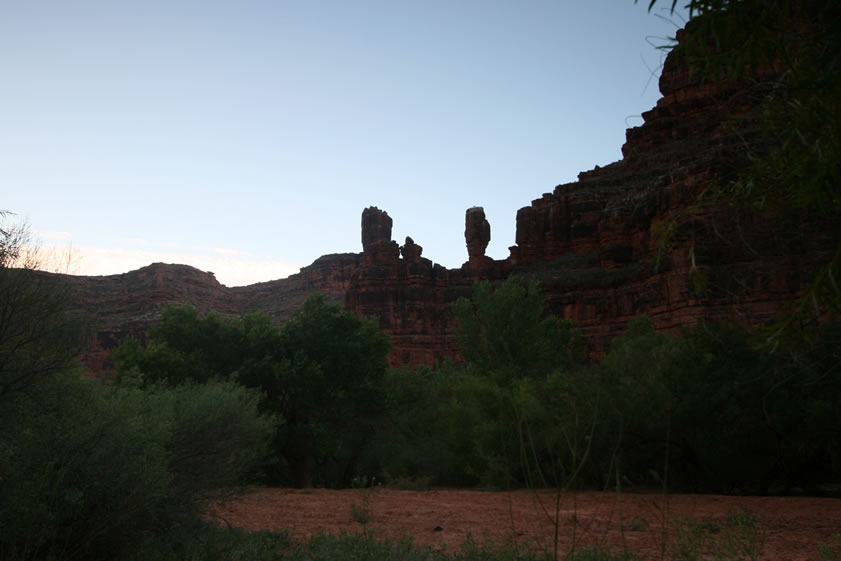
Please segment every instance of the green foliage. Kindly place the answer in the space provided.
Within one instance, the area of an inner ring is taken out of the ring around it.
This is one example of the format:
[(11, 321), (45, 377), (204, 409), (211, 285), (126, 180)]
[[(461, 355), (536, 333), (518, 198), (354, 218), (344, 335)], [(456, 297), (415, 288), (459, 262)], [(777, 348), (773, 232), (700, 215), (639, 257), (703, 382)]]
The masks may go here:
[(37, 252), (33, 248), (33, 242), (27, 224), (4, 224), (9, 213), (0, 211), (0, 399), (27, 390), (30, 386), (78, 365), (76, 358), (84, 347), (86, 334), (84, 318), (73, 308), (74, 294), (57, 280), (35, 270), (39, 265)]
[(457, 323), (455, 331), (461, 353), (465, 360), (478, 370), (520, 378), (526, 376), (540, 376), (555, 368), (572, 364), (580, 357), (580, 338), (569, 322), (560, 320), (554, 316), (544, 314), (545, 298), (536, 281), (526, 285), (518, 277), (511, 277), (495, 289), (490, 282), (485, 281), (476, 283), (471, 301), (461, 297), (452, 307)]
[(111, 559), (133, 548), (151, 533), (161, 537), (170, 527), (194, 521), (207, 502), (251, 472), (265, 452), (265, 445), (273, 430), (272, 420), (257, 415), (257, 394), (228, 382), (146, 390), (124, 387), (108, 387), (71, 376), (56, 376), (0, 407), (0, 504), (0, 555), (5, 559)]
[(292, 544), (289, 531), (245, 531), (234, 528), (222, 528), (206, 523), (197, 523), (182, 527), (166, 540), (151, 538), (142, 543), (136, 550), (123, 557), (120, 561), (194, 561), (217, 560), (240, 561), (282, 561), (288, 557), (288, 551)]
[(383, 417), (385, 410), (383, 385), (389, 341), (375, 323), (343, 310), (318, 293), (308, 299), (300, 310), (279, 330), (273, 326), (269, 316), (253, 313), (240, 319), (225, 320), (212, 313), (202, 316), (191, 306), (171, 306), (165, 310), (160, 323), (150, 330), (150, 344), (143, 350), (136, 341), (126, 341), (115, 354), (119, 369), (118, 378), (133, 378), (139, 373), (146, 384), (164, 382), (171, 385), (212, 380), (230, 380), (262, 392), (261, 409), (283, 419), (274, 438), (275, 462), (268, 475), (271, 481), (307, 487), (315, 484), (333, 486), (347, 485), (355, 475), (372, 433)]
[(761, 556), (767, 536), (767, 531), (760, 524), (755, 513), (743, 507), (729, 510), (724, 521), (686, 519), (679, 527), (673, 546), (676, 558), (692, 561), (699, 561), (703, 559), (713, 559), (717, 561), (757, 560)]
[(352, 561), (443, 561), (449, 558), (446, 554), (428, 547), (422, 547), (414, 545), (410, 538), (400, 540), (378, 539), (369, 532), (357, 534), (342, 533), (337, 535), (323, 534), (315, 534), (304, 544), (291, 550), (286, 558), (290, 561), (331, 561), (337, 559)]
[(310, 297), (284, 326), (281, 332), (285, 363), (281, 371), (279, 405), (278, 411), (286, 421), (277, 434), (280, 450), (290, 467), (293, 482), (299, 486), (310, 486), (314, 483), (331, 486), (348, 485), (351, 479), (358, 474), (358, 465), (374, 430), (383, 419), (385, 412), (383, 385), (387, 364), (386, 358), (390, 343), (374, 321), (362, 318), (327, 301), (323, 295), (317, 294)]
[(459, 376), (459, 370), (450, 364), (446, 364), (437, 369), (420, 368), (416, 371), (404, 369), (387, 370), (383, 383), (385, 399), (385, 418), (371, 435), (370, 446), (360, 461), (360, 473), (377, 473), (387, 486), (420, 490), (428, 487), (433, 482), (438, 485), (462, 485), (468, 482), (462, 476), (463, 470), (454, 456), (445, 416), (447, 403)]
[[(525, 484), (540, 486), (554, 485), (578, 472), (572, 464), (585, 454), (579, 438), (586, 423), (562, 423), (559, 418), (575, 417), (579, 411), (569, 398), (569, 381), (574, 375), (570, 370), (578, 355), (578, 334), (569, 323), (552, 316), (544, 316), (544, 295), (535, 282), (525, 286), (520, 279), (512, 277), (494, 290), (488, 282), (476, 283), (472, 301), (461, 299), (452, 307), (457, 320), (456, 333), (463, 356), (468, 361), (467, 370), (454, 389), (446, 415), (463, 464), (487, 485), (497, 487)], [(563, 444), (560, 439), (564, 436), (570, 439)]]
[(0, 505), (0, 557), (7, 559), (104, 559), (129, 548), (157, 524), (158, 504), (167, 494), (171, 478), (166, 468), (165, 444), (169, 431), (168, 424), (155, 419), (152, 410), (141, 396), (106, 396), (105, 391), (89, 382), (69, 377), (57, 377), (41, 384), (36, 391), (3, 402), (0, 441)]
[(114, 354), (118, 367), (118, 378), (135, 369), (142, 372), (147, 383), (165, 382), (174, 386), (188, 381), (203, 382), (213, 379), (228, 379), (236, 375), (248, 381), (248, 385), (263, 386), (266, 363), (278, 362), (280, 350), (279, 334), (266, 315), (251, 314), (239, 319), (225, 320), (213, 311), (201, 317), (195, 307), (188, 305), (181, 306), (172, 304), (165, 309), (160, 321), (149, 330), (150, 343), (144, 350), (137, 341), (131, 339), (122, 344)]
[(187, 384), (172, 388), (154, 387), (142, 392), (152, 401), (157, 416), (172, 419), (166, 443), (167, 468), (172, 478), (169, 503), (177, 506), (177, 517), (190, 519), (198, 516), (208, 501), (230, 492), (231, 487), (242, 482), (260, 466), (266, 455), (277, 424), (275, 418), (259, 413), (258, 406), (261, 396), (258, 392), (231, 382), (211, 382), (204, 384)]
[(583, 548), (570, 553), (569, 555), (565, 557), (565, 561), (638, 561), (642, 559), (638, 554), (627, 550), (617, 553), (609, 549), (601, 548)]
[(543, 553), (533, 553), (509, 547), (496, 547), (492, 544), (478, 544), (470, 537), (460, 550), (452, 553), (426, 546), (414, 545), (410, 537), (397, 540), (385, 538), (381, 539), (369, 532), (355, 534), (342, 533), (337, 535), (323, 534), (316, 534), (305, 543), (290, 550), (286, 559), (293, 561), (331, 561), (335, 559), (343, 559), (355, 561), (544, 561), (549, 558)]
[(820, 559), (823, 561), (841, 561), (841, 534), (833, 534), (831, 541), (828, 543), (821, 543), (819, 546)]
[(841, 373), (838, 368), (838, 328), (825, 328), (821, 345), (815, 348), (793, 343), (774, 352), (752, 346), (748, 333), (731, 327), (702, 324), (678, 338), (656, 333), (641, 320), (625, 335), (616, 340), (600, 365), (606, 405), (596, 433), (603, 431), (593, 450), (594, 471), (603, 471), (615, 452), (606, 435), (621, 434), (619, 452), (622, 476), (632, 482), (686, 490), (765, 493), (771, 490), (786, 491), (798, 486), (815, 493), (819, 482), (839, 481), (837, 435), (841, 433), (841, 415), (833, 405), (841, 396)]
[(136, 365), (116, 387), (81, 378), (75, 360), (85, 340), (83, 322), (73, 309), (73, 297), (59, 279), (32, 270), (37, 263), (27, 251), (25, 229), (2, 227), (0, 231), (0, 490), (0, 558), (17, 561), (32, 560), (114, 559), (129, 552), (152, 536), (164, 540), (172, 527), (195, 520), (205, 502), (249, 473), (264, 452), (263, 447), (274, 423), (257, 412), (258, 395), (235, 384), (139, 389), (145, 382)]

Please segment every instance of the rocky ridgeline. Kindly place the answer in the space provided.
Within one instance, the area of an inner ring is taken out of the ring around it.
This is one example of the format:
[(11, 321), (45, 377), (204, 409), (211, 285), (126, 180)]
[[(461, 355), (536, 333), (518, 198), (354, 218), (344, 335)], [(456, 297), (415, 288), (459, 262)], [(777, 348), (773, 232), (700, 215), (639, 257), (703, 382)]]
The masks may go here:
[[(507, 259), (496, 261), (484, 255), (492, 231), (481, 208), (467, 209), (465, 219), (466, 262), (460, 269), (447, 269), (422, 256), (422, 247), (408, 236), (402, 246), (391, 239), (392, 217), (373, 206), (362, 211), (362, 254), (325, 255), (289, 278), (238, 288), (222, 287), (212, 275), (186, 266), (156, 264), (130, 273), (106, 277), (71, 277), (84, 305), (98, 320), (98, 334), (87, 360), (93, 371), (109, 370), (108, 350), (128, 335), (142, 336), (168, 302), (191, 303), (202, 311), (215, 310), (226, 316), (263, 311), (280, 324), (314, 291), (324, 292), (356, 313), (377, 318), (392, 339), (391, 365), (415, 366), (457, 356), (450, 305), (460, 296), (469, 296), (475, 280), (499, 281), (514, 273), (541, 281), (550, 312), (569, 319), (583, 331), (591, 356), (597, 357), (633, 316), (649, 314), (658, 329), (675, 330), (703, 319), (724, 319), (755, 327), (773, 319), (802, 292), (802, 272), (812, 269), (822, 253), (820, 234), (810, 230), (808, 221), (788, 234), (776, 232), (757, 218), (740, 217), (717, 206), (696, 204), (699, 193), (714, 181), (725, 182), (748, 164), (747, 149), (759, 147), (756, 90), (745, 84), (712, 84), (678, 68), (670, 55), (659, 82), (662, 97), (655, 108), (643, 114), (643, 125), (627, 130), (622, 161), (581, 173), (577, 182), (559, 186), (516, 213), (516, 241)], [(662, 245), (668, 229), (668, 245)]]
[(189, 266), (158, 263), (125, 274), (93, 277), (81, 276), (65, 276), (75, 289), (81, 306), (91, 317), (95, 333), (84, 360), (91, 372), (96, 374), (112, 370), (114, 365), (109, 352), (127, 337), (134, 337), (145, 343), (147, 329), (159, 319), (165, 307), (170, 303), (191, 304), (203, 313), (214, 311), (225, 317), (234, 317), (254, 312), (267, 313), (279, 324), (289, 318), (313, 291), (323, 292), (335, 301), (343, 302), (352, 275), (361, 262), (360, 254), (335, 254), (321, 257), (297, 274), (284, 279), (240, 287), (229, 288), (219, 283), (213, 273), (201, 271)]

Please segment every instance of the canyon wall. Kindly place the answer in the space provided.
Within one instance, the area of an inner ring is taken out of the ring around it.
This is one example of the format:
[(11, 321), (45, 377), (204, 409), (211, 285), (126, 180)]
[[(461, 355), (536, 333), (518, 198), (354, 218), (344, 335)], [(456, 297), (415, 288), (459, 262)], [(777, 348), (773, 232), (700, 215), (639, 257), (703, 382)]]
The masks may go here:
[(505, 261), (484, 256), (492, 231), (481, 207), (465, 210), (466, 263), (459, 269), (447, 269), (422, 256), (423, 247), (408, 236), (402, 245), (391, 239), (392, 217), (373, 206), (362, 211), (362, 254), (327, 255), (288, 278), (239, 288), (225, 288), (210, 274), (185, 266), (155, 264), (127, 274), (104, 277), (68, 277), (78, 290), (81, 303), (98, 321), (98, 336), (86, 360), (93, 371), (109, 370), (108, 350), (130, 334), (141, 338), (168, 302), (191, 303), (201, 310), (232, 316), (253, 312), (269, 313), (279, 325), (314, 291), (321, 291), (354, 312), (377, 318), (392, 340), (392, 366), (430, 365), (457, 355), (450, 307), (459, 296), (469, 296), (474, 281), (500, 282), (513, 273), (542, 282), (549, 312), (571, 320), (583, 333), (591, 356), (596, 358), (635, 315), (649, 314), (658, 329), (676, 330), (704, 319), (733, 321), (754, 327), (773, 320), (803, 291), (803, 283), (823, 255), (820, 235), (807, 221), (784, 233), (768, 225), (761, 216), (734, 211), (721, 202), (706, 202), (698, 196), (711, 185), (724, 184), (749, 164), (749, 153), (762, 150), (757, 99), (762, 96), (761, 80), (739, 83), (710, 83), (678, 67), (670, 54), (659, 83), (662, 97), (653, 109), (643, 114), (643, 125), (627, 130), (622, 161), (581, 173), (577, 182), (556, 187), (516, 213), (516, 244)]
[[(499, 281), (512, 274), (540, 281), (551, 313), (570, 320), (582, 331), (591, 357), (596, 359), (634, 316), (648, 313), (657, 329), (675, 332), (703, 320), (736, 322), (748, 327), (762, 326), (780, 317), (802, 291), (826, 252), (819, 229), (807, 219), (784, 232), (755, 213), (730, 208), (727, 202), (699, 196), (712, 185), (726, 185), (762, 150), (761, 117), (758, 100), (767, 93), (762, 86), (774, 72), (758, 73), (741, 83), (705, 82), (697, 75), (681, 69), (670, 55), (659, 83), (662, 96), (655, 108), (643, 114), (643, 125), (627, 130), (622, 161), (581, 173), (577, 182), (558, 186), (516, 213), (516, 242), (506, 260), (494, 261), (484, 255), (491, 231), (481, 209), (468, 209), (465, 220), (468, 261), (458, 270), (435, 267), (427, 260), (399, 255), (397, 244), (390, 239), (390, 227), (376, 229), (377, 244), (365, 247), (366, 230), (374, 230), (363, 213), (362, 233), (365, 257), (347, 292), (346, 307), (361, 314), (377, 316), (394, 341), (392, 364), (432, 364), (446, 356), (457, 356), (449, 307), (458, 296), (468, 296), (475, 280)], [(370, 218), (383, 211), (367, 209)]]
[(297, 310), (312, 292), (322, 292), (335, 302), (342, 303), (353, 273), (361, 262), (361, 254), (334, 254), (321, 257), (298, 273), (287, 278), (243, 287), (230, 288), (220, 284), (212, 273), (200, 271), (190, 266), (157, 263), (124, 274), (105, 276), (64, 276), (76, 293), (79, 306), (85, 310), (93, 325), (95, 334), (83, 359), (92, 374), (107, 373), (115, 368), (109, 353), (127, 337), (134, 337), (144, 343), (148, 328), (158, 320), (169, 303), (190, 304), (203, 313), (214, 311), (225, 317), (233, 317), (258, 312), (270, 315), (277, 324), (281, 324)]

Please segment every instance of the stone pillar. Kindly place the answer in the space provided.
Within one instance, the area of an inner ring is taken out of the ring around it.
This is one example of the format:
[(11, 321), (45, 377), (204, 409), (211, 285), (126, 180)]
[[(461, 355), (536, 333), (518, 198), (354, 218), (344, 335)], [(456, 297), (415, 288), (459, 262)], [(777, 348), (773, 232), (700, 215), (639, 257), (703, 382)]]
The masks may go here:
[(481, 207), (473, 207), (466, 210), (465, 229), (465, 239), (470, 262), (483, 261), (485, 256), (485, 251), (491, 238), (490, 224), (485, 217), (484, 209)]
[(364, 261), (369, 264), (380, 263), (388, 263), (399, 260), (399, 247), (391, 238), (393, 221), (386, 212), (374, 207), (368, 207), (362, 211), (361, 230)]

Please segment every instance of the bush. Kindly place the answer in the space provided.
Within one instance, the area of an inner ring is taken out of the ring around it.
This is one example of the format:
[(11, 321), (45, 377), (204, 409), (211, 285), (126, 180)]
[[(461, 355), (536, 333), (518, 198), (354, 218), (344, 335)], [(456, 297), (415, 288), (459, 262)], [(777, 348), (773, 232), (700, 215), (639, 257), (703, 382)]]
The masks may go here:
[(211, 382), (204, 384), (190, 384), (169, 388), (157, 386), (144, 392), (153, 405), (156, 416), (171, 419), (165, 447), (167, 467), (171, 480), (167, 502), (170, 517), (184, 521), (197, 517), (207, 502), (231, 491), (231, 487), (245, 481), (256, 473), (268, 453), (277, 422), (276, 418), (258, 413), (259, 393), (230, 382)]
[(821, 484), (841, 480), (841, 451), (835, 444), (841, 431), (841, 416), (836, 405), (841, 397), (841, 374), (838, 351), (840, 339), (837, 326), (825, 326), (817, 346), (794, 341), (774, 349), (754, 345), (749, 333), (731, 326), (701, 324), (677, 337), (655, 333), (649, 322), (638, 320), (628, 333), (616, 340), (600, 365), (610, 406), (602, 422), (609, 432), (621, 433), (621, 475), (635, 483), (666, 485), (671, 489), (713, 492), (763, 494), (773, 490), (787, 492), (796, 486), (817, 493)]
[(569, 393), (557, 392), (573, 374), (579, 355), (579, 335), (569, 322), (544, 313), (544, 295), (536, 283), (526, 284), (512, 276), (494, 290), (489, 282), (475, 284), (472, 301), (460, 298), (452, 307), (457, 320), (456, 334), (462, 354), (468, 362), (466, 370), (455, 386), (446, 412), (454, 445), (466, 470), (489, 487), (507, 488), (513, 485), (545, 486), (566, 485), (578, 470), (574, 464), (583, 460), (584, 450), (582, 424), (563, 424), (569, 420)]
[(357, 473), (371, 435), (383, 418), (385, 410), (383, 386), (389, 341), (375, 323), (343, 310), (320, 294), (313, 294), (279, 331), (267, 315), (251, 314), (239, 319), (224, 320), (214, 313), (201, 317), (193, 307), (170, 306), (164, 313), (161, 322), (150, 331), (151, 343), (144, 350), (135, 340), (124, 343), (116, 353), (120, 378), (140, 375), (145, 384), (166, 383), (171, 385), (206, 382), (210, 380), (230, 380), (262, 392), (261, 409), (284, 419), (274, 438), (275, 461), (268, 476), (271, 482), (306, 487), (314, 485), (346, 486)]
[(0, 557), (7, 559), (108, 559), (132, 548), (159, 520), (161, 502), (168, 496), (172, 477), (166, 468), (166, 441), (170, 431), (170, 423), (156, 416), (147, 399), (141, 395), (112, 396), (90, 382), (69, 377), (60, 377), (42, 383), (36, 392), (20, 396), (12, 403), (4, 403), (0, 455), (0, 505)]
[(236, 484), (249, 472), (261, 457), (273, 429), (272, 420), (257, 415), (258, 394), (229, 383), (146, 391), (128, 387), (110, 388), (69, 374), (44, 381), (0, 408), (0, 505), (0, 556), (4, 559), (113, 559), (133, 549), (149, 535), (164, 536), (172, 528), (195, 519), (206, 501), (216, 496), (220, 489)]
[(121, 561), (194, 561), (217, 560), (242, 561), (281, 561), (287, 558), (291, 543), (290, 534), (286, 531), (275, 532), (267, 531), (248, 531), (232, 528), (222, 528), (206, 523), (194, 523), (181, 528), (166, 540), (155, 538), (146, 540), (138, 549), (123, 557)]
[(360, 460), (360, 473), (375, 474), (389, 486), (404, 489), (424, 490), (433, 485), (463, 486), (476, 484), (475, 474), (467, 473), (468, 464), (462, 453), (464, 448), (452, 438), (450, 418), (448, 411), (454, 389), (460, 382), (463, 369), (446, 362), (437, 369), (420, 368), (416, 371), (406, 370), (390, 370), (384, 378), (385, 402), (385, 418), (371, 434), (371, 445)]

